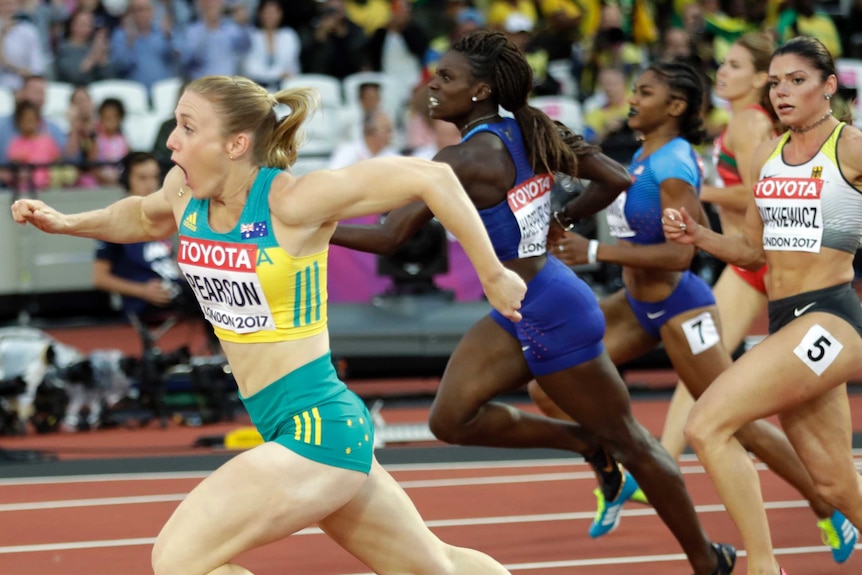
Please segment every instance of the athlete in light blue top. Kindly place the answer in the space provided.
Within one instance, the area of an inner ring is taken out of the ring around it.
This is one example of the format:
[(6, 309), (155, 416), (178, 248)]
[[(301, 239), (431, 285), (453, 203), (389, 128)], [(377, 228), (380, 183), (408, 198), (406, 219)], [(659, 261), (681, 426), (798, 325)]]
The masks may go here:
[[(692, 247), (666, 241), (662, 226), (662, 208), (681, 205), (705, 223), (705, 217), (698, 199), (702, 179), (699, 159), (691, 145), (701, 143), (704, 133), (698, 104), (703, 98), (702, 80), (694, 69), (682, 63), (657, 63), (638, 77), (630, 103), (629, 127), (643, 135), (643, 145), (636, 153), (628, 170), (634, 181), (628, 191), (616, 196), (606, 212), (611, 232), (618, 240), (615, 245), (597, 245), (597, 260), (623, 266), (624, 289), (601, 302), (608, 326), (605, 342), (615, 363), (627, 362), (652, 349), (661, 341), (674, 368), (695, 398), (699, 397), (722, 372), (731, 366), (732, 358), (720, 340), (720, 325), (713, 295), (708, 285), (688, 269), (695, 251)], [(839, 525), (845, 519), (822, 499), (787, 438), (777, 427), (765, 421), (754, 421), (738, 430), (737, 439), (772, 469), (802, 493), (819, 519), (832, 520)], [(571, 258), (564, 257), (569, 264), (586, 262), (590, 242), (575, 234), (568, 234), (556, 242)], [(532, 389), (535, 399), (549, 412), (555, 411), (538, 389)], [(567, 208), (568, 216), (579, 215), (581, 208), (577, 198)], [(604, 194), (604, 204), (612, 199), (609, 194)]]

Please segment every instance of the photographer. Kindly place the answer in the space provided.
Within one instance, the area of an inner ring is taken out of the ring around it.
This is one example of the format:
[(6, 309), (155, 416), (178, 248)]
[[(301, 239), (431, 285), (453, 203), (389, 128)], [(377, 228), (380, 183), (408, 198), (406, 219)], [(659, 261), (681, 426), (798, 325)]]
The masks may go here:
[(320, 5), (319, 17), (313, 21), (311, 33), (304, 36), (301, 54), (301, 65), (304, 73), (313, 73), (324, 74), (342, 79), (361, 70), (366, 61), (366, 36), (362, 29), (347, 17), (343, 0), (328, 0)]
[[(119, 294), (122, 298), (122, 309), (126, 314), (133, 313), (144, 321), (155, 315), (162, 315), (165, 310), (172, 306), (187, 284), (181, 277), (178, 268), (174, 262), (175, 249), (171, 240), (120, 245), (98, 241), (93, 270), (93, 284), (98, 289)], [(119, 181), (131, 196), (145, 196), (155, 192), (159, 186), (161, 174), (159, 166), (154, 157), (147, 153), (133, 152), (123, 159), (123, 173)]]

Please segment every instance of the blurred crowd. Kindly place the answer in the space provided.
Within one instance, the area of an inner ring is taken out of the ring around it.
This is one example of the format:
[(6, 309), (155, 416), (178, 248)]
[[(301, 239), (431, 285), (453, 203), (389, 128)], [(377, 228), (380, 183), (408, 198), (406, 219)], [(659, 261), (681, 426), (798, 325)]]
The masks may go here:
[[(768, 0), (760, 3), (735, 0), (67, 0), (0, 0), (0, 165), (61, 162), (101, 164), (119, 161), (128, 151), (151, 151), (164, 160), (171, 105), (155, 106), (155, 89), (168, 84), (175, 99), (182, 82), (208, 74), (245, 75), (273, 90), (318, 74), (348, 86), (347, 79), (371, 72), (379, 75), (385, 96), (376, 100), (392, 125), (393, 145), (399, 150), (417, 150), (432, 155), (440, 136), (424, 115), (423, 83), (432, 75), (436, 61), (454, 39), (471, 30), (482, 27), (504, 31), (525, 51), (534, 70), (534, 97), (564, 97), (578, 105), (578, 115), (565, 118), (593, 142), (607, 142), (612, 150), (625, 119), (629, 80), (650, 60), (682, 57), (699, 65), (708, 81), (733, 40), (749, 30), (769, 29), (779, 41), (799, 34), (820, 37), (836, 58), (862, 57), (862, 34), (851, 29), (862, 14), (862, 0), (831, 2), (808, 0)], [(324, 101), (335, 117), (315, 134), (328, 143), (314, 148), (315, 155), (331, 155), (340, 142), (359, 139), (371, 110), (354, 83), (342, 101)], [(113, 184), (119, 178), (117, 169), (102, 165), (86, 170), (36, 169), (25, 175), (30, 187)], [(705, 102), (714, 130), (720, 130), (723, 110)], [(128, 85), (111, 92), (111, 85), (137, 84), (145, 104), (130, 99)], [(7, 169), (0, 174), (3, 184), (22, 180)]]
[[(626, 164), (639, 143), (626, 125), (629, 92), (633, 77), (654, 60), (684, 58), (699, 67), (708, 85), (732, 42), (747, 31), (767, 30), (779, 41), (798, 35), (812, 35), (822, 40), (839, 62), (846, 101), (853, 102), (857, 83), (862, 85), (862, 35), (852, 25), (862, 20), (862, 0), (817, 1), (807, 0), (473, 0), (0, 0), (0, 184), (27, 193), (50, 187), (90, 187), (120, 184), (122, 159), (132, 152), (150, 152), (164, 167), (170, 164), (166, 141), (175, 124), (171, 112), (184, 82), (209, 74), (246, 75), (273, 91), (295, 85), (313, 85), (321, 90), (322, 108), (308, 128), (308, 145), (301, 150), (295, 173), (323, 167), (338, 167), (377, 155), (411, 154), (429, 158), (461, 137), (455, 127), (429, 120), (424, 87), (440, 57), (459, 36), (479, 28), (500, 30), (525, 52), (534, 74), (533, 104), (601, 146), (609, 156)], [(443, 281), (464, 300), (482, 297), (474, 276), (458, 276), (460, 252), (450, 253), (456, 273)], [(702, 103), (711, 135), (718, 135), (728, 121), (728, 109), (712, 96)], [(335, 253), (340, 269), (352, 269), (355, 277), (374, 277), (374, 258)], [(363, 301), (387, 288), (388, 278), (357, 295), (353, 282), (329, 282), (350, 292), (332, 298)]]

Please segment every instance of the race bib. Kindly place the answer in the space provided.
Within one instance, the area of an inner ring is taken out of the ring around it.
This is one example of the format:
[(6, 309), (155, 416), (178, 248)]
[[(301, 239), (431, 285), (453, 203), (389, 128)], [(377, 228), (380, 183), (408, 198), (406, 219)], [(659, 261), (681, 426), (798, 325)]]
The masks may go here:
[(755, 185), (755, 201), (763, 223), (763, 245), (765, 250), (819, 252), (821, 247), (823, 230), (821, 195), (824, 181), (820, 179), (806, 178), (786, 178), (774, 177), (761, 180)]
[(254, 245), (194, 239), (181, 236), (179, 242), (178, 262), (186, 279), (194, 292), (205, 316), (216, 327), (240, 334), (275, 329), (274, 319), (256, 271), (258, 247)]
[(551, 196), (550, 192), (554, 182), (553, 177), (549, 174), (542, 174), (525, 181), (508, 192), (507, 197), (509, 206), (519, 225), (521, 236), (518, 250), (518, 254), (520, 258), (541, 255), (545, 253), (547, 236), (551, 215), (550, 202)]
[(625, 209), (627, 197), (627, 192), (622, 192), (606, 210), (606, 217), (609, 228), (609, 233), (613, 236), (619, 238), (627, 238), (635, 236), (636, 232), (632, 230), (625, 216)]

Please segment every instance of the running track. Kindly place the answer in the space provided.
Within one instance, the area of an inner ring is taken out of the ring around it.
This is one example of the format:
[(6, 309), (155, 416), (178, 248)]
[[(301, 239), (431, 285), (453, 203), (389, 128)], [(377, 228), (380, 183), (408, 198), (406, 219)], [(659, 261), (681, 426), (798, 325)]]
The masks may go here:
[[(592, 516), (594, 478), (584, 464), (555, 451), (472, 450), (430, 446), (382, 449), (378, 456), (412, 498), (432, 529), (449, 543), (480, 549), (496, 557), (516, 575), (629, 575), (671, 575), (691, 573), (675, 542), (650, 508), (629, 504), (617, 532), (596, 541), (585, 535)], [(219, 460), (197, 456), (200, 470), (9, 477), (0, 466), (0, 575), (81, 575), (100, 574), (149, 575), (149, 550), (159, 529), (180, 500)], [(797, 493), (764, 469), (760, 472), (777, 554), (790, 575), (862, 574), (862, 552), (842, 566), (835, 565), (819, 538), (812, 514)], [(237, 561), (257, 574), (350, 575), (366, 574), (369, 570), (312, 528), (290, 538), (246, 554)], [(681, 464), (688, 487), (707, 531), (713, 539), (739, 544), (739, 538), (701, 467), (688, 456)], [(745, 574), (745, 561), (741, 558), (735, 573)], [(25, 475), (26, 466), (17, 465), (15, 475)]]

